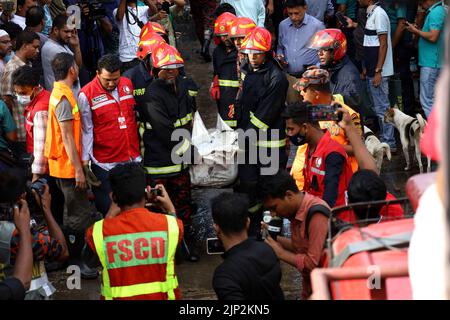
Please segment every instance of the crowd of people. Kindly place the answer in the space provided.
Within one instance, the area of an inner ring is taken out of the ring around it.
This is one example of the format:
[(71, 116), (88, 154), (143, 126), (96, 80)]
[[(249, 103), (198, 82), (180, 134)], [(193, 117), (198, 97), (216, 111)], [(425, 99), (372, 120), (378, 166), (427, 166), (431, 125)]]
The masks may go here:
[[(112, 0), (108, 1), (18, 0), (15, 13), (3, 3), (0, 32), (0, 241), (11, 245), (0, 248), (2, 271), (1, 298), (50, 298), (55, 291), (45, 272), (68, 263), (79, 267), (83, 279), (96, 279), (102, 268), (102, 299), (181, 299), (181, 294), (174, 265), (184, 260), (197, 263), (199, 255), (192, 218), (196, 213), (189, 170), (198, 152), (188, 137), (172, 140), (177, 129), (192, 132), (194, 114), (198, 110), (198, 84), (186, 73), (184, 59), (180, 53), (176, 21), (190, 9), (200, 45), (199, 52), (207, 64), (212, 61), (211, 98), (217, 105), (217, 113), (232, 130), (257, 133), (253, 138), (245, 136), (244, 161), (238, 164), (238, 176), (230, 191), (210, 200), (214, 230), (224, 247), (224, 261), (212, 276), (218, 299), (282, 299), (280, 260), (294, 266), (301, 274), (303, 300), (311, 295), (310, 272), (320, 265), (323, 246), (328, 235), (331, 209), (353, 203), (395, 199), (380, 176), (380, 169), (364, 143), (364, 125), (369, 126), (394, 154), (397, 148), (393, 125), (385, 121), (385, 114), (392, 106), (415, 118), (418, 112), (428, 119), (434, 104), (434, 90), (444, 59), (444, 30), (448, 8), (442, 0), (334, 0), (168, 0)], [(365, 210), (340, 211), (331, 230), (333, 234), (359, 220), (382, 221), (403, 217), (401, 206), (380, 206)], [(271, 224), (261, 220), (265, 211), (290, 223), (290, 236), (270, 234), (260, 239)], [(265, 175), (265, 168), (276, 166), (275, 174)], [(74, 6), (79, 6), (80, 17), (71, 15)], [(322, 110), (332, 110), (327, 119), (320, 115)], [(418, 77), (419, 95), (413, 85)], [(32, 239), (32, 249), (28, 245), (29, 229)], [(261, 155), (269, 155), (270, 164)]]

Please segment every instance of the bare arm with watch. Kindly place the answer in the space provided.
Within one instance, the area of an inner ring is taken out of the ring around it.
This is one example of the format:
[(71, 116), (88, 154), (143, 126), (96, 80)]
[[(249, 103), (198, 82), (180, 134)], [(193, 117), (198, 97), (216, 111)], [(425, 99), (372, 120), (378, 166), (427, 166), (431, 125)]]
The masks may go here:
[(380, 43), (378, 58), (377, 66), (376, 66), (374, 78), (372, 83), (374, 87), (379, 87), (381, 83), (382, 79), (382, 69), (385, 62), (386, 57), (388, 48), (388, 34), (386, 33), (384, 34), (378, 34), (378, 36)]

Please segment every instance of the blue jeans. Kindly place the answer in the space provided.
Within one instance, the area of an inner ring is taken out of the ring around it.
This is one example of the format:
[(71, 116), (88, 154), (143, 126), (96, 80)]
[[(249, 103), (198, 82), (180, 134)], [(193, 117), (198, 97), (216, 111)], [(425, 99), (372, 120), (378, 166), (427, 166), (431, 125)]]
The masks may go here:
[(92, 172), (96, 175), (97, 179), (101, 181), (101, 185), (98, 187), (92, 187), (92, 191), (95, 197), (95, 205), (97, 210), (104, 216), (106, 215), (111, 205), (111, 199), (109, 195), (112, 191), (109, 180), (109, 172), (96, 165), (93, 162), (91, 165)]
[(388, 108), (390, 108), (389, 93), (389, 77), (383, 77), (381, 84), (377, 87), (372, 86), (373, 78), (367, 77), (367, 82), (368, 90), (371, 95), (373, 100), (374, 110), (377, 116), (380, 129), (380, 140), (388, 144), (392, 148), (396, 148), (396, 142), (394, 136), (394, 129), (393, 125), (384, 122), (384, 115)]
[(420, 102), (423, 109), (427, 118), (429, 117), (434, 101), (434, 92), (436, 83), (440, 73), (440, 69), (436, 68), (425, 67), (421, 67), (420, 74)]

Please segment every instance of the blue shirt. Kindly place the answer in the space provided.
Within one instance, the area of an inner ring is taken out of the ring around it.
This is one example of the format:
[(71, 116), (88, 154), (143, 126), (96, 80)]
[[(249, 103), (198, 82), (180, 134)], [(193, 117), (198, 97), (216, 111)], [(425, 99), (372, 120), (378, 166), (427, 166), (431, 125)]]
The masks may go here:
[(220, 4), (227, 3), (234, 7), (236, 11), (236, 15), (239, 17), (247, 17), (251, 19), (260, 27), (264, 27), (266, 11), (265, 4), (265, 0), (221, 0)]
[(288, 73), (296, 75), (304, 71), (304, 65), (311, 65), (319, 63), (317, 51), (313, 49), (309, 49), (310, 39), (314, 36), (316, 32), (325, 28), (323, 23), (315, 18), (307, 14), (306, 13), (304, 19), (299, 27), (295, 27), (289, 18), (287, 18), (280, 23), (279, 30), (279, 36), (277, 54), (281, 54), (284, 55), (285, 59), (288, 63), (287, 69)]
[(47, 4), (43, 6), (44, 14), (44, 19), (45, 23), (44, 27), (42, 31), (43, 34), (48, 37), (50, 34), (52, 26), (52, 19), (48, 5)]
[(325, 15), (328, 16), (333, 16), (334, 14), (334, 7), (331, 1), (332, 0), (306, 0), (307, 6), (307, 13), (312, 16), (323, 22), (324, 20)]
[(422, 67), (441, 68), (442, 63), (443, 59), (444, 43), (444, 29), (446, 17), (446, 11), (441, 2), (439, 2), (434, 5), (430, 7), (427, 13), (422, 31), (425, 32), (430, 32), (430, 30), (440, 30), (440, 34), (437, 42), (433, 43), (421, 37), (419, 39), (419, 65)]
[(5, 103), (1, 99), (0, 101), (0, 150), (4, 150), (8, 148), (8, 144), (6, 140), (3, 138), (4, 134), (12, 132), (16, 130), (16, 127), (15, 122)]

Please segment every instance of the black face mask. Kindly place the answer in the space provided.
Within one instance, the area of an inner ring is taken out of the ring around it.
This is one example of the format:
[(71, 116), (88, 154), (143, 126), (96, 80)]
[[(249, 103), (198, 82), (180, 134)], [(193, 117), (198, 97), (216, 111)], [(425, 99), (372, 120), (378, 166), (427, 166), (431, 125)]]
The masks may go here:
[(289, 139), (293, 145), (298, 146), (300, 146), (306, 143), (306, 137), (301, 135), (299, 133), (293, 136), (290, 136)]

